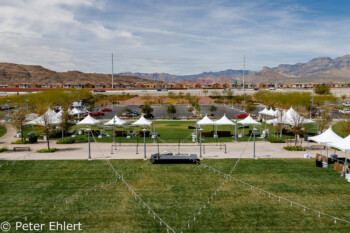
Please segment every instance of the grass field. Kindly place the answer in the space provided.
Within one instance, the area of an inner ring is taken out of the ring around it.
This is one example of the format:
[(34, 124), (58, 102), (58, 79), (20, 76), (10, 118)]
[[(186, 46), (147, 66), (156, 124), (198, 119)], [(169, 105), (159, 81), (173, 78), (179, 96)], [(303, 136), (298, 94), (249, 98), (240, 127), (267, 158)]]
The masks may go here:
[[(195, 121), (156, 121), (156, 132), (160, 135), (160, 139), (156, 139), (160, 143), (164, 142), (171, 143), (178, 143), (180, 138), (180, 143), (188, 143), (192, 142), (191, 134), (196, 131), (193, 129), (188, 129), (188, 126), (195, 126)], [(206, 143), (223, 142), (232, 142), (235, 140), (234, 137), (220, 137), (216, 139), (212, 137), (203, 137), (202, 141)], [(244, 129), (237, 129), (237, 133), (244, 136), (241, 138), (237, 138), (237, 141), (249, 141), (249, 130), (252, 130), (252, 125), (248, 128)], [(124, 137), (116, 137), (117, 142), (130, 143), (143, 142), (143, 137), (132, 137), (131, 139), (127, 139), (124, 135)], [(231, 131), (231, 136), (235, 131), (234, 126), (218, 126), (217, 131)], [(110, 135), (114, 135), (112, 129), (105, 129), (95, 126), (91, 129), (100, 129), (104, 132)], [(87, 135), (79, 135), (76, 137), (76, 141), (81, 142), (87, 142)], [(104, 137), (101, 139), (97, 139), (97, 141), (102, 142), (113, 142), (113, 136), (109, 137)], [(204, 125), (203, 128), (203, 132), (208, 132), (215, 131), (215, 127)], [(35, 131), (35, 128), (31, 126), (27, 126), (24, 131), (24, 134), (26, 137), (29, 132)], [(134, 127), (133, 130), (135, 134), (136, 133), (142, 130), (140, 127)], [(147, 143), (154, 142), (152, 138), (149, 137), (145, 139)], [(256, 126), (259, 132), (265, 129), (265, 125), (263, 124), (260, 131), (260, 126)], [(312, 131), (313, 129), (311, 125), (306, 125), (306, 130)], [(270, 132), (273, 133), (274, 132), (271, 126), (269, 125), (266, 127), (270, 128)], [(284, 135), (283, 138), (294, 138), (294, 136), (288, 136)], [(124, 129), (128, 131), (133, 129), (131, 127)], [(116, 128), (116, 131), (124, 130), (122, 128)], [(86, 128), (86, 126), (80, 126), (77, 128)], [(153, 126), (147, 129), (153, 131)], [(260, 138), (256, 138), (257, 141), (264, 140)], [(76, 126), (72, 126), (72, 130), (74, 130)]]
[[(339, 221), (335, 224), (333, 219), (325, 217), (318, 218), (317, 213), (294, 206), (284, 201), (281, 202), (233, 181), (226, 182), (222, 189), (196, 219), (188, 228), (185, 222), (207, 202), (208, 198), (224, 180), (224, 176), (211, 172), (205, 166), (180, 164), (166, 165), (154, 165), (142, 160), (112, 160), (112, 165), (121, 173), (129, 184), (157, 214), (163, 218), (174, 230), (179, 231), (185, 223), (184, 232), (349, 232), (350, 224)], [(153, 218), (120, 181), (116, 181), (116, 177), (105, 161), (23, 161), (13, 162), (0, 161), (0, 221), (9, 220), (16, 216), (23, 216), (9, 221), (13, 224), (17, 221), (27, 222), (46, 223), (53, 221), (76, 223), (81, 222), (83, 226), (83, 232), (166, 232), (166, 228)], [(236, 177), (273, 193), (337, 217), (350, 220), (350, 185), (331, 168), (316, 168), (314, 160), (289, 159), (264, 159), (260, 160), (241, 160), (233, 174)], [(228, 173), (237, 160), (203, 160), (202, 163)]]

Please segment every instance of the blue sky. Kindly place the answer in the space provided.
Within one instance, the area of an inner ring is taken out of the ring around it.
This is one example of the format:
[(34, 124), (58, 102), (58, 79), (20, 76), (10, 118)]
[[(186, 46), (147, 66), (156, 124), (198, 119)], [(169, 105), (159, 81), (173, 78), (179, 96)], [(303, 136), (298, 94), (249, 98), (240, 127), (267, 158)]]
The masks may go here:
[(274, 67), (280, 64), (292, 64), (306, 61), (319, 56), (328, 56), (333, 58), (350, 53), (350, 1), (337, 1), (307, 0), (303, 1), (283, 0), (276, 1), (268, 0), (245, 1), (227, 0), (171, 0), (165, 1), (145, 0), (0, 0), (0, 62), (11, 62), (23, 64), (37, 64), (57, 71), (78, 70), (86, 72), (111, 73), (111, 52), (115, 55), (114, 72), (165, 72), (175, 74), (192, 74), (208, 71), (218, 71), (228, 69), (243, 69), (243, 55), (246, 55), (246, 69), (259, 70), (264, 66)]

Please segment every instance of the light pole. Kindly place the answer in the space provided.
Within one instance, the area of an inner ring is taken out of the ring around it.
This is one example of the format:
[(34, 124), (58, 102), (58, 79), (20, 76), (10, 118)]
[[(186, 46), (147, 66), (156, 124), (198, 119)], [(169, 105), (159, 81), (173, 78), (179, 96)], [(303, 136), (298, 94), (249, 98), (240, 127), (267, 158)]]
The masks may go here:
[(147, 160), (146, 153), (146, 142), (145, 138), (146, 128), (143, 128), (142, 131), (143, 131), (144, 139), (144, 160)]
[(253, 126), (253, 131), (252, 129), (253, 135), (253, 139), (254, 143), (253, 150), (253, 158), (256, 159), (257, 159), (255, 152), (255, 135), (256, 129), (254, 124)]
[(113, 141), (114, 147), (116, 147), (115, 134), (115, 116), (113, 119)]
[(28, 104), (29, 100), (27, 99), (25, 99), (26, 107), (27, 112), (28, 110)]
[(88, 160), (91, 160), (91, 156), (90, 143), (90, 131), (91, 133), (90, 125), (89, 125), (87, 130), (88, 134)]
[(312, 117), (312, 113), (314, 98), (314, 89), (313, 87), (312, 96), (310, 108), (310, 120)]
[(237, 117), (235, 120), (235, 142), (237, 142)]
[(10, 116), (10, 106), (9, 103), (10, 105), (10, 100), (7, 100), (8, 110), (8, 119)]
[(199, 128), (200, 136), (200, 159), (202, 159), (202, 146), (201, 133), (203, 129), (201, 128)]

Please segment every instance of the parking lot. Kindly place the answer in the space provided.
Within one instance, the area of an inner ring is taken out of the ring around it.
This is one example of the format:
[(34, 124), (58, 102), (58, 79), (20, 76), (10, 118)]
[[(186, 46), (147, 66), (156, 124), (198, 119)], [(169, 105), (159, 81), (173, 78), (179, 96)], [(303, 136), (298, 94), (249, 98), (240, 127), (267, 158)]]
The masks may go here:
[[(188, 111), (188, 105), (174, 105), (176, 109), (176, 114), (171, 114), (167, 113), (167, 109), (169, 105), (152, 105), (153, 110), (152, 114), (153, 114), (155, 118), (161, 119), (170, 118), (176, 117), (177, 119), (187, 117), (194, 117), (195, 115)], [(216, 105), (217, 110), (212, 112), (209, 110), (212, 105), (201, 105), (201, 112), (202, 116), (208, 114), (215, 118), (221, 118), (225, 113), (227, 117), (231, 119), (236, 115), (244, 113), (235, 106), (230, 106)], [(137, 105), (116, 105), (108, 107), (112, 109), (112, 112), (105, 112), (105, 115), (101, 118), (106, 119), (110, 119), (116, 114), (119, 116), (121, 116), (123, 112), (129, 111), (134, 111), (141, 112), (141, 108)], [(252, 113), (256, 115), (259, 110), (259, 107)]]

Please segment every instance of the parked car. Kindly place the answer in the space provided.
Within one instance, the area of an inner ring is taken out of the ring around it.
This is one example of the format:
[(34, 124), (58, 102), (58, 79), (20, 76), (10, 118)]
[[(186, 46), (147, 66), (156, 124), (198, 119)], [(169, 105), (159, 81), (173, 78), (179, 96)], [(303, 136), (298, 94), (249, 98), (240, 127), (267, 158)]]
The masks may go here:
[(137, 107), (141, 108), (145, 106), (144, 105), (142, 104)]
[(143, 116), (147, 119), (154, 119), (154, 115), (150, 113), (148, 113)]
[(350, 102), (345, 102), (347, 103), (343, 103), (343, 106), (350, 107)]
[(350, 114), (350, 110), (349, 109), (345, 109), (344, 110), (340, 110), (338, 111), (342, 114)]
[(249, 114), (242, 113), (244, 114), (235, 115), (234, 117), (235, 119), (240, 118), (238, 119), (243, 119), (249, 116), (247, 115)]
[(90, 114), (90, 116), (103, 116), (104, 114), (104, 112), (99, 111), (97, 112), (92, 112), (83, 114), (83, 116), (88, 116), (86, 115)]
[(136, 111), (132, 111), (130, 112), (136, 116), (140, 116), (142, 114), (140, 112)]
[(277, 90), (273, 87), (270, 87), (269, 90)]
[(104, 108), (99, 111), (106, 112), (111, 112), (113, 111), (109, 108)]

